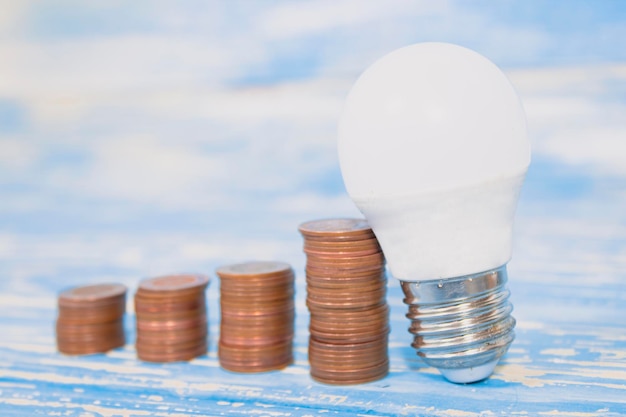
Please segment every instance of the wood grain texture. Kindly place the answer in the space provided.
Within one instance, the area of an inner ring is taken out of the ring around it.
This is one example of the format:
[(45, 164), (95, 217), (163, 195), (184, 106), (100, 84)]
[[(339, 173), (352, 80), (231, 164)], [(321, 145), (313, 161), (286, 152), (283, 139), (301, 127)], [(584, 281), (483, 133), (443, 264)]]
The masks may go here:
[[(483, 382), (469, 385), (456, 385), (446, 382), (434, 369), (424, 366), (411, 347), (401, 294), (395, 280), (389, 283), (392, 329), (389, 348), (391, 371), (388, 377), (376, 382), (348, 387), (326, 386), (313, 381), (309, 375), (306, 346), (308, 317), (304, 302), (303, 276), (299, 276), (295, 364), (281, 371), (247, 375), (231, 373), (220, 369), (216, 355), (216, 342), (218, 335), (218, 305), (215, 285), (209, 292), (211, 346), (209, 354), (188, 363), (148, 364), (137, 360), (132, 344), (106, 354), (72, 357), (56, 353), (54, 345), (53, 322), (55, 315), (53, 294), (32, 301), (4, 293), (1, 298), (3, 307), (0, 325), (0, 408), (2, 415), (135, 416), (249, 415), (260, 416), (370, 415), (388, 416), (403, 415), (442, 416), (525, 415), (599, 416), (626, 414), (626, 337), (623, 313), (626, 303), (621, 286), (608, 286), (598, 289), (551, 284), (540, 286), (511, 280), (518, 321), (516, 341), (491, 378)], [(130, 343), (134, 338), (132, 310), (125, 321)], [(568, 312), (577, 310), (588, 312), (582, 321)]]

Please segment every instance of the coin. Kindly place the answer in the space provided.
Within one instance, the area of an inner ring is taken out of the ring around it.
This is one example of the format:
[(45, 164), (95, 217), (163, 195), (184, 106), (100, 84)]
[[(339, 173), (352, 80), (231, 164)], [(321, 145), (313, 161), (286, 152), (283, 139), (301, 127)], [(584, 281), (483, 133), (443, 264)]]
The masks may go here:
[(366, 382), (382, 378), (388, 373), (387, 339), (389, 331), (388, 316), (389, 310), (385, 300), (387, 280), (384, 271), (384, 256), (372, 230), (364, 219), (326, 219), (302, 223), (299, 228), (304, 240), (303, 248), (307, 258), (306, 270), (307, 298), (306, 303), (310, 313), (310, 324), (309, 361), (311, 368), (311, 376), (317, 381), (329, 384), (353, 384)]
[(365, 219), (339, 218), (341, 219), (328, 219), (316, 220), (303, 223), (299, 226), (299, 232), (308, 239), (333, 240), (359, 240), (374, 237), (372, 230)]
[(246, 373), (261, 372), (283, 368), (293, 362), (292, 345), (295, 313), (294, 294), (294, 272), (290, 265), (284, 262), (264, 261), (252, 261), (219, 267), (216, 272), (220, 279), (220, 300), (221, 312), (220, 335), (218, 347), (218, 354), (221, 367), (229, 371)]
[(78, 307), (83, 307), (86, 305), (96, 305), (112, 303), (117, 303), (120, 299), (125, 297), (127, 289), (123, 284), (108, 283), (106, 284), (98, 284), (71, 288), (61, 293), (58, 298), (59, 306)]
[(190, 292), (194, 293), (203, 289), (209, 284), (209, 277), (207, 276), (194, 274), (180, 274), (178, 275), (169, 275), (151, 278), (144, 280), (140, 283), (139, 288), (144, 296), (158, 296), (159, 294), (166, 297), (172, 296), (172, 293), (177, 293)]
[(93, 285), (74, 287), (61, 292), (58, 297), (58, 314), (55, 326), (57, 347), (60, 352), (71, 355), (78, 355), (104, 352), (125, 345), (124, 323), (126, 288), (123, 284), (108, 283)]
[(197, 343), (195, 347), (187, 349), (183, 349), (177, 348), (169, 350), (159, 349), (155, 350), (147, 349), (142, 346), (138, 348), (138, 355), (143, 361), (150, 362), (164, 363), (169, 362), (188, 361), (207, 353), (207, 341), (202, 341), (204, 342)]
[(137, 329), (136, 349), (139, 359), (150, 362), (165, 362), (186, 361), (206, 353), (208, 333), (206, 301), (206, 289), (210, 280), (208, 276), (197, 274), (176, 274), (151, 278), (141, 281), (135, 295), (136, 331)]

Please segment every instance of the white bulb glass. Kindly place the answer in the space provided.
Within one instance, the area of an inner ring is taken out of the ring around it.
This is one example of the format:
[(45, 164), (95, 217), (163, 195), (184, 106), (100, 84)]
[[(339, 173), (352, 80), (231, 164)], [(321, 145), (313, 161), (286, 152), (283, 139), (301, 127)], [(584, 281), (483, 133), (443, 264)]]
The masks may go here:
[[(518, 197), (530, 160), (530, 145), (527, 137), (525, 117), (521, 103), (509, 80), (493, 63), (478, 53), (456, 45), (432, 42), (416, 44), (396, 50), (378, 60), (361, 75), (349, 93), (339, 124), (338, 137), (339, 160), (346, 189), (354, 202), (368, 220), (384, 251), (391, 274), (404, 282), (417, 282), (462, 277), (502, 267), (511, 257), (513, 219)], [(461, 376), (448, 378), (459, 382), (480, 377), (456, 370), (441, 371), (446, 375), (461, 372)], [(478, 373), (490, 372), (496, 364), (482, 364), (492, 369)]]

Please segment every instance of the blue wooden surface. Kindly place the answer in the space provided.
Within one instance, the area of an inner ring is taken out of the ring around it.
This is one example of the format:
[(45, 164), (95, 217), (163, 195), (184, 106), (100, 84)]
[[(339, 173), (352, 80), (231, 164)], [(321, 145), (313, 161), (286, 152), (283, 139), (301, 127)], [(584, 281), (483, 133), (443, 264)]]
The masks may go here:
[[(626, 415), (626, 128), (625, 11), (622, 2), (530, 1), (518, 2), (380, 2), (359, 6), (346, 2), (206, 2), (100, 4), (7, 2), (0, 4), (0, 416), (139, 416), (236, 415), (269, 416), (377, 415), (468, 416), (534, 415), (580, 417)], [(477, 50), (503, 67), (519, 92), (527, 113), (534, 155), (516, 218), (515, 247), (509, 271), (517, 338), (491, 378), (473, 385), (453, 385), (422, 363), (414, 353), (397, 281), (389, 281), (391, 373), (379, 382), (347, 387), (324, 386), (309, 378), (303, 254), (297, 224), (315, 218), (359, 215), (343, 190), (335, 149), (335, 129), (344, 97), (359, 72), (379, 56), (397, 47), (424, 40), (452, 41)], [(70, 286), (112, 281), (126, 283), (132, 294), (141, 278), (176, 272), (212, 273), (221, 264), (257, 259), (291, 262), (297, 273), (296, 363), (282, 371), (246, 376), (220, 370), (215, 352), (219, 329), (218, 282), (214, 279), (208, 290), (211, 341), (208, 355), (184, 364), (146, 364), (135, 359), (132, 304), (125, 321), (129, 345), (103, 355), (68, 357), (55, 351), (54, 326), (57, 293)]]
[[(391, 369), (389, 376), (377, 382), (349, 387), (326, 386), (312, 381), (309, 376), (306, 350), (308, 317), (304, 302), (303, 254), (288, 259), (298, 269), (297, 324), (294, 365), (282, 371), (253, 375), (241, 375), (220, 370), (216, 356), (216, 342), (219, 330), (218, 287), (214, 281), (209, 291), (211, 345), (209, 354), (188, 363), (168, 364), (146, 364), (137, 360), (132, 344), (104, 355), (69, 357), (56, 353), (54, 344), (55, 289), (60, 286), (51, 276), (18, 283), (10, 279), (3, 281), (0, 358), (0, 407), (3, 415), (162, 415), (166, 416), (211, 415), (305, 416), (310, 415), (422, 415), (426, 416), (525, 415), (601, 416), (626, 414), (626, 294), (623, 281), (623, 225), (609, 237), (602, 235), (614, 219), (565, 216), (523, 216), (530, 209), (522, 204), (517, 260), (510, 264), (511, 285), (518, 323), (517, 340), (490, 380), (470, 385), (454, 385), (444, 381), (436, 371), (423, 365), (409, 346), (410, 341), (400, 291), (395, 281), (390, 281), (389, 299), (392, 327), (389, 350)], [(130, 343), (134, 336), (132, 309), (125, 322)], [(122, 275), (118, 278), (132, 288), (138, 280)], [(557, 214), (567, 212), (567, 208), (552, 201)], [(530, 176), (529, 187), (545, 178)], [(587, 262), (588, 257), (604, 259), (602, 264)]]

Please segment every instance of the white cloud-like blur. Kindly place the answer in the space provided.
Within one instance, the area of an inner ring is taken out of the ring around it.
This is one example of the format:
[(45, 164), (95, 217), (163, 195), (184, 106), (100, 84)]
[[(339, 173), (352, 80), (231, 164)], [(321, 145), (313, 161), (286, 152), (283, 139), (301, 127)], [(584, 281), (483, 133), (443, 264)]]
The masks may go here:
[[(555, 224), (536, 220), (524, 207), (566, 207), (560, 198), (601, 206), (604, 197), (618, 207), (626, 203), (626, 117), (626, 49), (622, 48), (626, 33), (624, 19), (607, 4), (569, 2), (564, 14), (563, 2), (542, 2), (390, 1), (195, 1), (182, 3), (154, 2), (4, 2), (0, 4), (0, 251), (1, 272), (27, 277), (73, 273), (96, 277), (108, 268), (149, 273), (167, 270), (204, 268), (223, 259), (300, 257), (297, 224), (310, 218), (359, 215), (343, 189), (335, 148), (336, 126), (345, 96), (360, 72), (382, 55), (398, 47), (422, 41), (451, 41), (475, 49), (503, 68), (521, 96), (527, 114), (535, 161), (542, 170), (528, 181), (520, 213), (522, 224)], [(527, 225), (521, 244), (533, 248), (541, 229)], [(568, 212), (575, 218), (553, 231), (562, 237), (587, 209)], [(561, 253), (566, 257), (593, 252), (590, 242)], [(585, 239), (601, 238), (607, 227), (589, 227)], [(606, 224), (621, 220), (618, 209), (603, 213)], [(621, 255), (606, 256), (610, 265), (621, 265)], [(537, 253), (527, 249), (528, 258), (536, 259)]]

